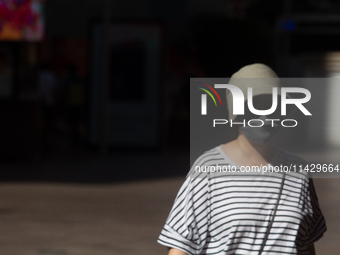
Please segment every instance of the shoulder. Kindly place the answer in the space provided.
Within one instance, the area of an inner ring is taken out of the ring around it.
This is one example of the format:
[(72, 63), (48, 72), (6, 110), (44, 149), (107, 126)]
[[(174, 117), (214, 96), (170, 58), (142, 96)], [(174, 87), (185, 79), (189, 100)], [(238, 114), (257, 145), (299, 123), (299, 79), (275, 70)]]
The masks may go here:
[(219, 164), (223, 164), (224, 158), (220, 150), (220, 146), (217, 146), (205, 151), (198, 157), (197, 158), (192, 165), (190, 170), (187, 176), (191, 175), (197, 171), (195, 171), (198, 167), (200, 168), (215, 165)]
[(278, 148), (278, 151), (279, 157), (284, 158), (285, 162), (291, 164), (300, 164), (305, 165), (309, 163), (305, 160), (305, 159), (298, 155), (287, 151), (281, 148)]
[(193, 166), (198, 165), (202, 165), (209, 164), (207, 165), (211, 164), (211, 161), (218, 160), (224, 159), (223, 158), (220, 151), (220, 147), (218, 146), (215, 147), (210, 149), (201, 154), (195, 161), (193, 165)]
[(289, 170), (289, 174), (305, 179), (311, 178), (310, 174), (306, 171), (302, 171), (308, 164), (308, 162), (302, 157), (294, 153), (289, 152), (281, 148), (278, 148), (278, 161), (289, 167), (290, 171)]

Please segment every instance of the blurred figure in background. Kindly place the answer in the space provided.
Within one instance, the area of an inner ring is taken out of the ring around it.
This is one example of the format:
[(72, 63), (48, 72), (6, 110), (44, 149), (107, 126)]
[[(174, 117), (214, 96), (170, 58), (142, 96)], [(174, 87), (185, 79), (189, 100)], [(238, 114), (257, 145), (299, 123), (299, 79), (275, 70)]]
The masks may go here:
[(85, 142), (85, 137), (87, 132), (86, 127), (86, 89), (85, 82), (78, 76), (76, 66), (69, 63), (66, 68), (65, 73), (62, 79), (62, 103), (66, 121), (69, 128), (68, 133), (71, 143), (76, 146), (81, 145)]
[(55, 121), (57, 104), (58, 92), (59, 89), (57, 79), (55, 73), (51, 69), (48, 63), (43, 63), (38, 73), (38, 87), (42, 101), (43, 105), (43, 123), (44, 121), (43, 128), (43, 152), (45, 153), (49, 151), (50, 147), (50, 137), (53, 130), (53, 122)]

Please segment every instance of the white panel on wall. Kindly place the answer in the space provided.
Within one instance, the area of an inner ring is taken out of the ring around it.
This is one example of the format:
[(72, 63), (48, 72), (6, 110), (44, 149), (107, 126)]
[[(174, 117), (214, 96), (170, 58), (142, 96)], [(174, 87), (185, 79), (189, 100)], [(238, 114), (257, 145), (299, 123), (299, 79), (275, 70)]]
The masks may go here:
[(339, 100), (340, 92), (340, 71), (336, 72), (329, 72), (329, 82), (328, 86), (327, 95), (328, 100), (326, 102), (326, 117), (325, 121), (326, 129), (326, 144), (332, 146), (340, 147), (340, 116), (339, 112), (340, 106), (340, 98)]

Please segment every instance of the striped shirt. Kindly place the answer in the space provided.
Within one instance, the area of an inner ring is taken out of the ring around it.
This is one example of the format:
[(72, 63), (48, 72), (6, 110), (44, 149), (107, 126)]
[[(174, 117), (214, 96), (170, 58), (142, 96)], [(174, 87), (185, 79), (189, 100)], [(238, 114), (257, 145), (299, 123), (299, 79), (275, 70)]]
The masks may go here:
[[(223, 151), (220, 145), (200, 155), (193, 165), (177, 195), (174, 204), (158, 239), (158, 243), (168, 247), (181, 250), (188, 254), (258, 254), (275, 207), (277, 203), (282, 179), (278, 176), (258, 175), (248, 176), (237, 174), (216, 175), (210, 172), (200, 173), (194, 176), (195, 166), (210, 166), (214, 165), (225, 166), (233, 165), (239, 168)], [(262, 254), (308, 254), (307, 246), (321, 238), (326, 229), (326, 223), (319, 206), (312, 179), (305, 173), (293, 174), (287, 173), (285, 177), (282, 192), (275, 217)], [(302, 158), (278, 149), (272, 165), (307, 164)]]

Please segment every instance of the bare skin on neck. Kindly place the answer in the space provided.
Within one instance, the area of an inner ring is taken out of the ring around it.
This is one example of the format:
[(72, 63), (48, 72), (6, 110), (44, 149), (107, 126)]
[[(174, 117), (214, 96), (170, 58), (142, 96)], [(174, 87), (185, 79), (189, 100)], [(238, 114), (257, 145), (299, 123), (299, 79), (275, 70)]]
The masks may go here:
[(275, 155), (276, 151), (273, 139), (267, 143), (263, 145), (259, 145), (247, 139), (239, 129), (238, 138), (232, 141), (221, 146), (222, 149), (231, 160), (237, 164), (243, 166), (258, 166), (262, 165), (262, 166), (266, 165), (271, 162)]

